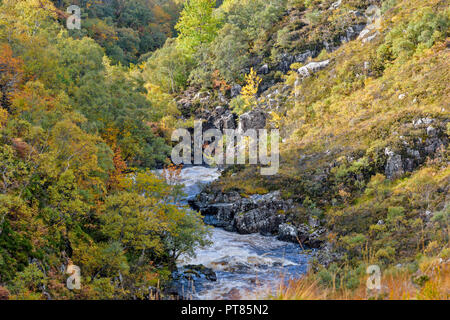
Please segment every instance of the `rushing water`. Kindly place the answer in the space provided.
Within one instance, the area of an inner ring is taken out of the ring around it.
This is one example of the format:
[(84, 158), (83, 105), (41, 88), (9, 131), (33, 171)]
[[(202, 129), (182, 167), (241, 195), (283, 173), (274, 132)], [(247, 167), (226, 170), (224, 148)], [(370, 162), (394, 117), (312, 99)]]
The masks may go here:
[[(194, 284), (194, 288), (190, 290), (189, 296), (194, 299), (253, 299), (262, 298), (269, 293), (273, 293), (282, 282), (293, 278), (297, 278), (306, 272), (309, 256), (301, 251), (300, 245), (280, 241), (273, 237), (267, 237), (259, 234), (243, 235), (226, 231), (215, 227), (211, 234), (212, 245), (209, 247), (197, 249), (195, 258), (187, 257), (181, 257), (178, 262), (179, 267), (189, 264), (200, 264), (213, 269), (217, 275), (217, 281), (213, 282), (206, 280)], [(220, 176), (220, 172), (215, 168), (199, 167), (189, 167), (183, 169), (181, 173), (181, 181), (185, 186), (184, 190), (187, 195), (187, 200), (195, 197), (202, 189), (204, 185), (213, 181)]]

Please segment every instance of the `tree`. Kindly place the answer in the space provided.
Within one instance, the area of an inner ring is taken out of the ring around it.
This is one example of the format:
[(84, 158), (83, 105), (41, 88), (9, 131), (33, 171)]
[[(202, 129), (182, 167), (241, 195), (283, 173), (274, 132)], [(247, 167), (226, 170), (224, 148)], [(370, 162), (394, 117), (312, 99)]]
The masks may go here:
[(234, 99), (231, 104), (234, 111), (240, 114), (244, 113), (252, 109), (257, 104), (256, 95), (258, 91), (259, 85), (262, 80), (256, 73), (252, 67), (250, 73), (245, 76), (246, 84), (242, 89), (241, 95)]
[(220, 73), (228, 83), (233, 83), (240, 77), (244, 68), (248, 65), (249, 61), (248, 51), (249, 47), (245, 34), (237, 27), (231, 24), (227, 24), (220, 30), (219, 34), (212, 44), (214, 59), (213, 64), (220, 72)]
[(217, 34), (219, 24), (219, 20), (214, 13), (214, 9), (216, 4), (216, 0), (187, 0), (181, 13), (181, 16), (175, 28), (179, 32), (178, 41), (179, 45), (186, 50), (188, 54), (194, 54), (200, 45), (212, 42)]
[(191, 58), (187, 57), (183, 52), (176, 44), (174, 40), (170, 39), (165, 43), (164, 47), (154, 52), (144, 66), (143, 75), (146, 82), (159, 87), (165, 92), (174, 93), (182, 91), (187, 85), (190, 72), (193, 66), (193, 62)]
[(0, 107), (7, 111), (10, 111), (11, 103), (11, 96), (16, 90), (18, 86), (22, 80), (23, 66), (23, 62), (18, 58), (13, 57), (13, 53), (11, 48), (8, 44), (4, 44), (0, 46)]

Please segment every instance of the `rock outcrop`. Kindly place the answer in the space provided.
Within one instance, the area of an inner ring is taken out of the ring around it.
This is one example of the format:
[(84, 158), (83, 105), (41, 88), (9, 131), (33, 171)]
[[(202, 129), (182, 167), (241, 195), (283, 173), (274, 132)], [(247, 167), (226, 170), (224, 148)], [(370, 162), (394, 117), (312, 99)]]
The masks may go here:
[(232, 192), (221, 194), (220, 192), (214, 193), (201, 193), (196, 200), (191, 203), (193, 207), (199, 210), (205, 217), (205, 223), (218, 227), (222, 227), (230, 231), (235, 231), (242, 234), (259, 233), (267, 235), (277, 234), (279, 226), (285, 221), (284, 211), (292, 207), (292, 200), (282, 200), (279, 190), (263, 195), (254, 195), (247, 197), (243, 197), (237, 192)]
[(387, 147), (383, 150), (386, 157), (385, 174), (388, 179), (395, 179), (400, 177), (407, 172), (412, 172), (425, 162), (427, 158), (435, 158), (438, 154), (439, 150), (448, 146), (449, 140), (445, 131), (447, 122), (429, 118), (414, 119), (411, 123), (404, 124), (402, 129), (408, 132), (415, 130), (415, 135), (403, 136), (399, 136), (400, 142), (394, 147)]
[(199, 195), (196, 200), (192, 201), (191, 205), (205, 216), (204, 220), (207, 224), (223, 228), (228, 231), (236, 232), (243, 234), (260, 233), (264, 235), (277, 235), (279, 240), (298, 243), (299, 242), (304, 246), (316, 248), (322, 244), (322, 238), (326, 230), (320, 226), (319, 222), (313, 219), (307, 224), (303, 224), (297, 227), (292, 224), (287, 217), (286, 212), (293, 208), (294, 204), (292, 200), (283, 200), (279, 191), (275, 191), (262, 195), (254, 195), (247, 197), (243, 197), (237, 192), (222, 193), (218, 192), (204, 192)]

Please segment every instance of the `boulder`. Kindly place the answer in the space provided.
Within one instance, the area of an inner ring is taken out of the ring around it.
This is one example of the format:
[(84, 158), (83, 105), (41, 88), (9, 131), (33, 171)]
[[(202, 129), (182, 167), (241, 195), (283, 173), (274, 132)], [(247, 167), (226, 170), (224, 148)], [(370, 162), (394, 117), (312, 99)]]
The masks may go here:
[(289, 224), (284, 223), (279, 225), (278, 234), (277, 238), (282, 241), (293, 242), (297, 242), (298, 237), (298, 233), (297, 228), (290, 224)]
[(171, 285), (166, 288), (163, 294), (180, 300), (184, 300), (189, 299), (191, 294), (202, 288), (203, 283), (209, 281), (213, 282), (217, 281), (217, 276), (213, 269), (205, 267), (204, 265), (186, 265), (179, 268), (171, 274), (172, 280)]
[(217, 281), (217, 276), (213, 269), (205, 267), (204, 265), (187, 265), (185, 266), (184, 267), (184, 272), (187, 273), (193, 273), (198, 274), (202, 277), (203, 275), (207, 280), (212, 281)]
[(260, 233), (264, 235), (270, 235), (278, 233), (279, 225), (283, 223), (285, 218), (282, 214), (277, 214), (271, 210), (262, 207), (260, 208), (251, 210), (247, 212), (236, 215), (234, 221), (236, 229), (238, 233), (243, 234)]

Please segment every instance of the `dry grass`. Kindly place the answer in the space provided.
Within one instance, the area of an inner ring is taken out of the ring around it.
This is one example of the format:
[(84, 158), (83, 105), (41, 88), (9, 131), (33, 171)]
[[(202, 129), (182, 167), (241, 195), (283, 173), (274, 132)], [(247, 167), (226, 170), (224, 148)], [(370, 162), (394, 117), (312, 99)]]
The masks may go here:
[(425, 263), (421, 264), (420, 268), (423, 274), (427, 276), (428, 280), (421, 286), (414, 284), (412, 280), (413, 274), (406, 272), (394, 272), (384, 275), (381, 281), (382, 287), (380, 291), (368, 291), (366, 288), (366, 282), (367, 278), (362, 278), (359, 287), (353, 290), (345, 289), (338, 289), (326, 288), (322, 286), (314, 279), (314, 275), (310, 274), (299, 280), (289, 281), (287, 285), (281, 284), (276, 295), (269, 296), (270, 299), (285, 300), (366, 300), (371, 299), (394, 300), (448, 300), (450, 297), (450, 261), (442, 262), (438, 259), (434, 259)]
[(286, 285), (284, 281), (279, 287), (276, 295), (271, 297), (272, 299), (281, 300), (321, 300), (326, 299), (327, 295), (327, 291), (319, 287), (317, 281), (312, 280), (308, 277), (300, 280), (290, 280)]

